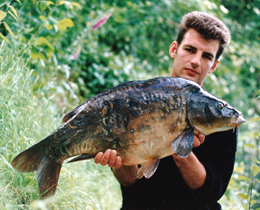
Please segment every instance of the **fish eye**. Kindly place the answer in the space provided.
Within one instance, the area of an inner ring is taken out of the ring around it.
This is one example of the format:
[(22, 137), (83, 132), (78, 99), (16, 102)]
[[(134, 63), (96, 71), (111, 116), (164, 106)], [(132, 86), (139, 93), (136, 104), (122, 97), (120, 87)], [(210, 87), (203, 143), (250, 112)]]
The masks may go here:
[(219, 103), (217, 106), (217, 108), (221, 110), (221, 108), (222, 110), (224, 106), (223, 103)]

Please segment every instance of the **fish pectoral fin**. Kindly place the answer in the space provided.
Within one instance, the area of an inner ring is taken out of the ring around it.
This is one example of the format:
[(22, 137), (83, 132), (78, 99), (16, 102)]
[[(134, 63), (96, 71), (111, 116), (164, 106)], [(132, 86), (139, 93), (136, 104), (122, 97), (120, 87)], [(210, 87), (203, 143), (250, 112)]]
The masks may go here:
[(139, 179), (143, 177), (143, 176), (148, 179), (149, 178), (154, 174), (158, 167), (160, 160), (161, 159), (153, 159), (153, 160), (145, 162), (141, 164), (141, 168), (138, 169), (137, 178)]
[(193, 144), (193, 139), (194, 131), (191, 127), (184, 129), (184, 130), (175, 140), (171, 142), (171, 146), (174, 152), (179, 156), (183, 158), (185, 158), (189, 156), (192, 150)]
[(77, 158), (74, 158), (71, 160), (66, 163), (69, 163), (78, 161), (90, 159), (95, 157), (95, 155), (91, 155), (87, 153), (85, 153), (81, 155), (76, 157)]
[(143, 173), (142, 167), (141, 166), (138, 170), (137, 175), (137, 179), (140, 179), (144, 176)]

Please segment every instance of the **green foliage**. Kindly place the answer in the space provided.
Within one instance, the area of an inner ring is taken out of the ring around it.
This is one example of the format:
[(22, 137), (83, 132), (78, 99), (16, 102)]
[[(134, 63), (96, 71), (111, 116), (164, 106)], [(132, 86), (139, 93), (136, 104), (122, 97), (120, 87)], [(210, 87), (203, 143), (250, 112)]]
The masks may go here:
[[(78, 103), (79, 99), (74, 92), (73, 85), (68, 79), (69, 75), (69, 71), (61, 71), (61, 67), (56, 66), (49, 71), (33, 70), (31, 66), (37, 66), (36, 61), (32, 60), (33, 49), (37, 49), (40, 44), (35, 46), (32, 40), (36, 40), (37, 34), (41, 31), (37, 29), (34, 35), (29, 38), (28, 43), (22, 36), (15, 40), (9, 36), (10, 44), (2, 42), (0, 48), (0, 77), (1, 81), (0, 88), (0, 156), (1, 160), (0, 174), (1, 178), (0, 187), (3, 192), (0, 196), (0, 209), (46, 209), (47, 206), (53, 209), (58, 209), (62, 208), (69, 209), (115, 209), (119, 208), (121, 199), (118, 184), (113, 177), (109, 168), (104, 168), (93, 163), (93, 161), (87, 161), (86, 167), (81, 167), (85, 163), (66, 165), (66, 162), (61, 171), (61, 176), (55, 199), (53, 200), (39, 201), (38, 190), (36, 177), (35, 173), (24, 174), (16, 172), (10, 164), (11, 160), (21, 151), (31, 146), (50, 133), (56, 128), (61, 125), (61, 114), (67, 99), (74, 100), (74, 106)], [(46, 44), (46, 39), (37, 39)], [(41, 65), (48, 61), (44, 59)], [(103, 182), (108, 182), (105, 186)], [(106, 194), (109, 189), (110, 193)]]
[[(7, 30), (13, 38), (14, 36), (14, 34), (9, 26), (5, 21), (8, 15), (15, 19), (17, 23), (18, 21), (18, 15), (16, 10), (11, 4), (12, 1), (11, 0), (8, 4), (7, 2), (1, 4), (0, 7), (0, 26), (2, 25), (4, 26), (6, 31), (5, 30), (5, 35)], [(5, 41), (8, 43), (10, 43), (8, 39), (1, 33), (1, 29), (0, 31), (0, 37)], [(18, 2), (21, 4), (19, 0), (15, 0)], [(4, 9), (6, 10), (3, 10)]]
[(260, 117), (256, 117), (251, 119), (248, 123), (249, 127), (254, 128), (251, 130), (244, 133), (240, 137), (239, 141), (238, 150), (239, 154), (243, 154), (243, 156), (238, 156), (236, 162), (232, 179), (229, 186), (228, 193), (231, 194), (236, 195), (240, 198), (239, 200), (241, 204), (241, 209), (256, 209), (260, 207), (260, 201), (259, 203), (260, 197), (259, 191), (260, 185), (260, 175), (259, 171), (260, 167), (260, 155), (259, 151), (260, 149), (260, 145), (259, 138), (260, 136), (258, 131), (260, 127)]

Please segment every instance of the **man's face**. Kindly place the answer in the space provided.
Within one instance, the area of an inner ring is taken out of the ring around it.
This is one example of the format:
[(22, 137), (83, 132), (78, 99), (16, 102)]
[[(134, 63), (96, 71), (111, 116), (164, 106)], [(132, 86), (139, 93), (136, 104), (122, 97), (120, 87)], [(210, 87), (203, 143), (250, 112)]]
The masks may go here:
[(219, 61), (215, 61), (216, 55), (219, 48), (219, 40), (207, 40), (202, 37), (197, 31), (193, 29), (189, 29), (185, 34), (183, 40), (179, 46), (176, 41), (172, 43), (169, 51), (170, 55), (174, 60), (171, 76), (175, 77), (179, 77), (189, 79), (201, 85), (202, 85), (205, 78), (207, 74), (213, 72), (216, 68)]

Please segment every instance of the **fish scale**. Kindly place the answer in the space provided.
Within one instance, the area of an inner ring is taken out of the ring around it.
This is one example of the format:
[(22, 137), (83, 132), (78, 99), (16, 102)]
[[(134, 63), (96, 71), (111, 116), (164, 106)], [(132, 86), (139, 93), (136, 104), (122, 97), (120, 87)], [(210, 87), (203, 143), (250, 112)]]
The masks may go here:
[(189, 80), (178, 78), (163, 77), (142, 81), (131, 81), (119, 85), (94, 96), (77, 107), (63, 118), (63, 124), (58, 129), (41, 141), (19, 154), (11, 163), (14, 168), (21, 172), (25, 172), (36, 171), (39, 189), (41, 198), (54, 195), (57, 185), (61, 166), (64, 160), (73, 157), (69, 162), (71, 162), (93, 158), (100, 151), (104, 152), (108, 149), (115, 149), (121, 158), (124, 165), (134, 165), (141, 164), (141, 168), (138, 170), (137, 178), (145, 177), (149, 178), (155, 173), (161, 159), (175, 153), (181, 157), (187, 157), (191, 152), (193, 144), (193, 138), (194, 132), (208, 135), (212, 133), (231, 129), (238, 126), (245, 121), (240, 112), (233, 108), (226, 102), (213, 96), (205, 91), (197, 84)]

